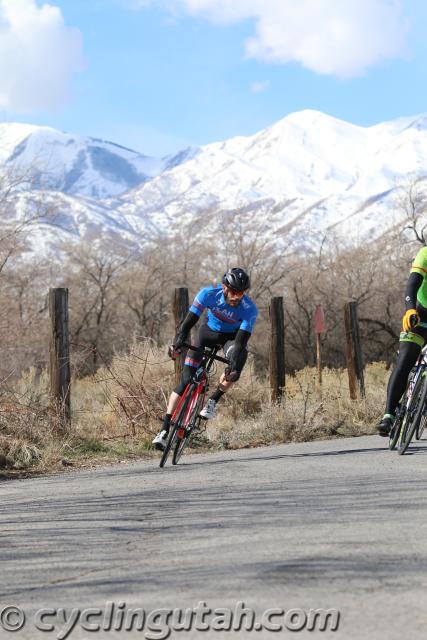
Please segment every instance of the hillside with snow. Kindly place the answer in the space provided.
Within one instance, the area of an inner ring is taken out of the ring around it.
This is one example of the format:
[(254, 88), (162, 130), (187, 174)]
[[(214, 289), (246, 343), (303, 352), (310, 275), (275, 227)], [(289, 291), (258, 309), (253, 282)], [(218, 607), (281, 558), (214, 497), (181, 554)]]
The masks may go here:
[(406, 181), (409, 175), (424, 173), (427, 161), (427, 117), (405, 118), (367, 128), (359, 127), (313, 111), (303, 111), (291, 115), (252, 137), (240, 137), (203, 147), (196, 158), (173, 170), (162, 174), (129, 193), (117, 211), (142, 230), (157, 229), (159, 233), (165, 233), (172, 227), (199, 219), (202, 226), (215, 229), (219, 213), (228, 213), (238, 210), (247, 212), (248, 221), (258, 217), (265, 221), (267, 227), (286, 242), (306, 233), (307, 229), (314, 233), (324, 234), (333, 228), (358, 240), (384, 233), (399, 222), (399, 213), (395, 211), (395, 194), (397, 186)]
[(25, 175), (32, 184), (32, 188), (61, 192), (72, 195), (84, 196), (99, 199), (117, 195), (142, 184), (166, 170), (174, 167), (196, 153), (198, 149), (187, 149), (178, 154), (160, 158), (149, 157), (120, 145), (95, 138), (72, 135), (58, 131), (53, 128), (14, 123), (2, 123), (0, 127), (0, 167), (19, 175)]
[(236, 215), (247, 224), (248, 232), (265, 234), (284, 247), (302, 243), (307, 236), (320, 238), (334, 230), (350, 243), (374, 239), (402, 224), (402, 211), (395, 205), (398, 188), (412, 176), (425, 176), (427, 163), (427, 115), (403, 118), (369, 127), (356, 126), (315, 111), (307, 110), (291, 114), (275, 124), (250, 137), (237, 137), (195, 149), (186, 150), (174, 157), (154, 159), (111, 143), (64, 134), (48, 128), (6, 124), (0, 125), (0, 169), (26, 166), (37, 167), (38, 177), (31, 189), (21, 193), (16, 215), (21, 215), (33, 200), (34, 185), (55, 214), (55, 220), (42, 220), (33, 242), (46, 251), (54, 251), (56, 242), (64, 239), (75, 242), (105, 238), (126, 246), (137, 246), (178, 233), (215, 243), (224, 225), (232, 224)]

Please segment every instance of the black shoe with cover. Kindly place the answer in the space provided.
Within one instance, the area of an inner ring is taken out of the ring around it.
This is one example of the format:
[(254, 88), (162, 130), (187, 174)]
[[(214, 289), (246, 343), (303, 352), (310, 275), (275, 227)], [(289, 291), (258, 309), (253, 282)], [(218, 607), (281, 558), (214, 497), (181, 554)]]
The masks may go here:
[(377, 427), (377, 431), (379, 435), (384, 437), (388, 437), (390, 433), (393, 426), (393, 422), (394, 422), (392, 418), (388, 416), (386, 416), (382, 418), (382, 420), (378, 423)]

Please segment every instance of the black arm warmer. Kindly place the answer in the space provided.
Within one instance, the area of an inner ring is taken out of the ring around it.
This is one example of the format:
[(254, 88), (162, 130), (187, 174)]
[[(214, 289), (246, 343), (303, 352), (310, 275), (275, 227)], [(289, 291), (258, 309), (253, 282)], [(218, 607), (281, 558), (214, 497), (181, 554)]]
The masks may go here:
[(408, 279), (405, 291), (405, 306), (406, 310), (412, 309), (416, 309), (417, 292), (423, 282), (424, 278), (419, 273), (414, 272), (410, 274)]
[(186, 336), (190, 331), (192, 327), (196, 324), (199, 319), (199, 316), (190, 311), (189, 311), (181, 324), (177, 333), (177, 335), (180, 334)]
[(236, 367), (242, 352), (246, 347), (250, 337), (251, 337), (251, 333), (245, 330), (239, 329), (237, 333), (234, 341), (234, 345), (230, 361), (230, 366), (233, 371)]

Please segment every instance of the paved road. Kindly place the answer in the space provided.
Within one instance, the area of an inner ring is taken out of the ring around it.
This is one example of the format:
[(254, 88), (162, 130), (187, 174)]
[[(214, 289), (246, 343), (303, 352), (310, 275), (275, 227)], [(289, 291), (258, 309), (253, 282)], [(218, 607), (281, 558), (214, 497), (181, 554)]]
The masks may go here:
[[(194, 607), (203, 600), (209, 608), (234, 607), (239, 600), (255, 610), (258, 617), (268, 608), (299, 609), (334, 608), (342, 612), (337, 632), (299, 632), (297, 638), (410, 639), (426, 637), (427, 611), (424, 596), (427, 585), (427, 442), (421, 442), (412, 455), (398, 456), (385, 449), (383, 440), (376, 436), (185, 456), (179, 466), (160, 470), (154, 461), (57, 476), (0, 483), (0, 542), (1, 566), (0, 611), (8, 605), (19, 605), (27, 614), (26, 626), (15, 634), (0, 630), (0, 638), (56, 638), (64, 624), (59, 618), (53, 634), (34, 630), (33, 613), (41, 607), (105, 607), (108, 600), (116, 602), (113, 629), (93, 633), (76, 624), (70, 638), (145, 638), (147, 631), (113, 631), (119, 623), (118, 613), (124, 608), (144, 608), (147, 613), (160, 607)], [(212, 630), (172, 633), (172, 638), (259, 638), (296, 637), (289, 629), (276, 634), (266, 629), (226, 633)], [(160, 621), (150, 637), (163, 637)], [(298, 626), (302, 612), (292, 619)]]

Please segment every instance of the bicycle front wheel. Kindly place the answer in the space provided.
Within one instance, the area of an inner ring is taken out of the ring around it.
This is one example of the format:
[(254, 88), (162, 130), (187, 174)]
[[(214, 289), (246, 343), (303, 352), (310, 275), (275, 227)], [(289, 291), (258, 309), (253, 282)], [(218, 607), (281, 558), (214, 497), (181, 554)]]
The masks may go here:
[(160, 461), (160, 467), (163, 467), (165, 464), (172, 448), (176, 446), (177, 440), (179, 443), (178, 433), (183, 421), (189, 403), (192, 396), (193, 389), (190, 385), (187, 389), (179, 407), (179, 409), (176, 416), (174, 416), (173, 422), (171, 425), (172, 430), (171, 431), (164, 451)]
[(397, 451), (402, 456), (406, 451), (418, 427), (423, 416), (423, 412), (427, 394), (427, 382), (426, 371), (422, 371), (415, 385), (409, 405), (405, 414), (400, 432)]
[(175, 466), (178, 463), (184, 450), (190, 441), (193, 430), (199, 425), (201, 419), (199, 415), (203, 405), (204, 393), (199, 393), (198, 397), (192, 410), (191, 415), (189, 421), (182, 438), (178, 438), (175, 445), (172, 462)]
[(165, 464), (167, 460), (171, 450), (175, 443), (177, 438), (177, 427), (173, 426), (168, 438), (168, 439), (159, 464), (160, 467), (164, 467)]
[(407, 400), (407, 393), (406, 391), (401, 401), (401, 405), (397, 414), (389, 436), (389, 449), (394, 450), (398, 442), (402, 425), (404, 419)]

